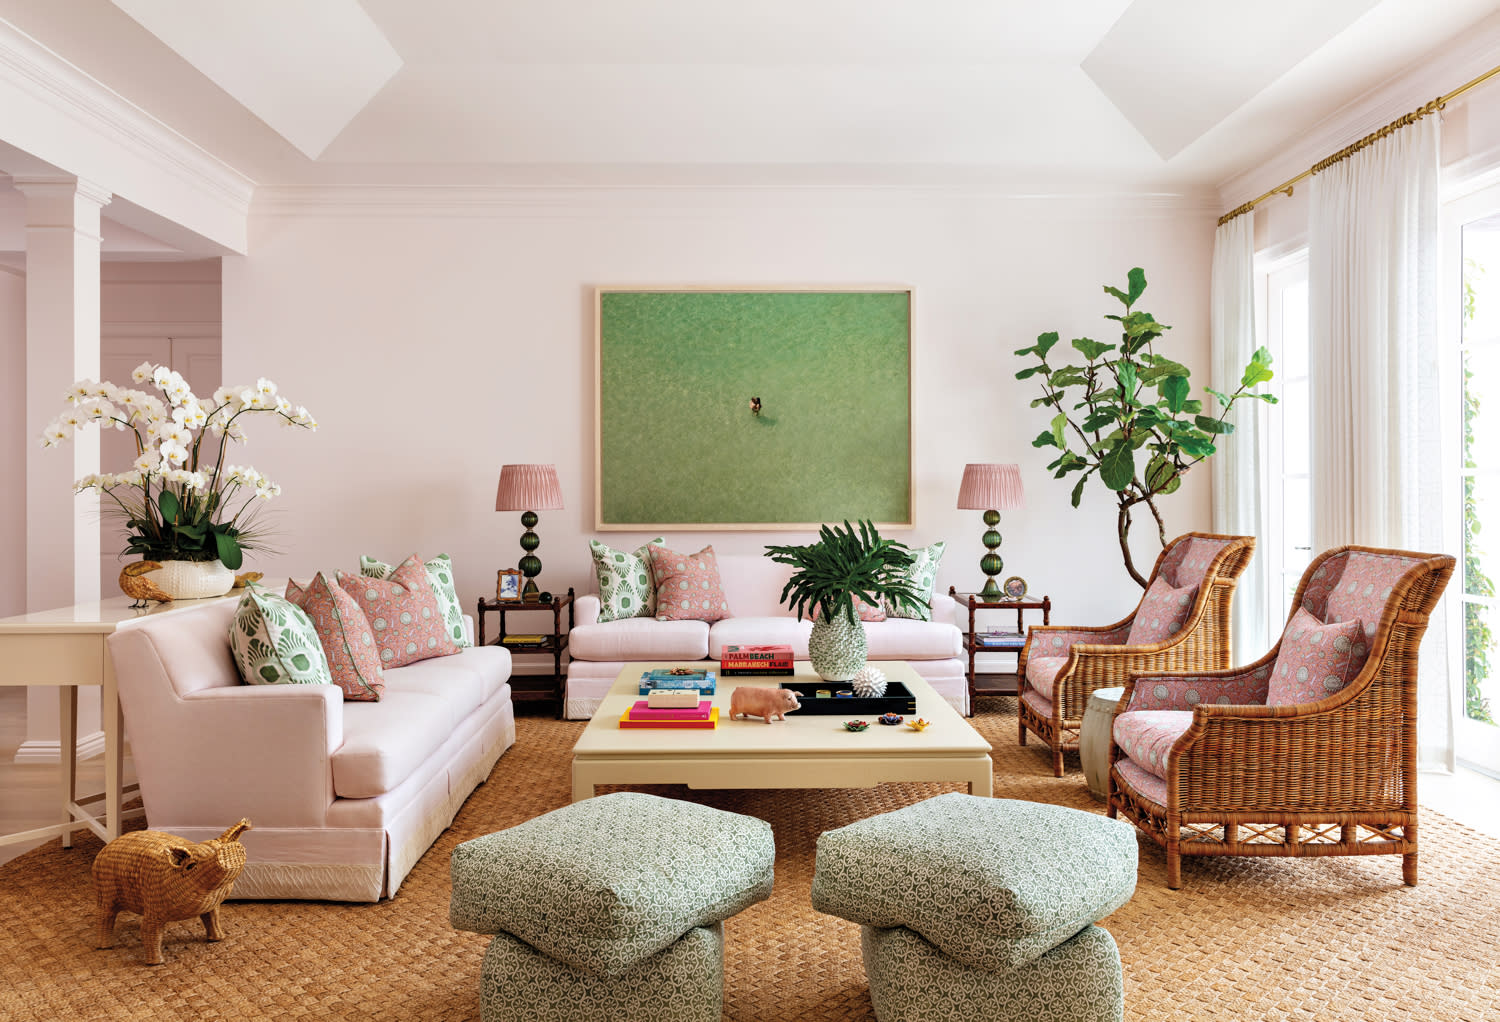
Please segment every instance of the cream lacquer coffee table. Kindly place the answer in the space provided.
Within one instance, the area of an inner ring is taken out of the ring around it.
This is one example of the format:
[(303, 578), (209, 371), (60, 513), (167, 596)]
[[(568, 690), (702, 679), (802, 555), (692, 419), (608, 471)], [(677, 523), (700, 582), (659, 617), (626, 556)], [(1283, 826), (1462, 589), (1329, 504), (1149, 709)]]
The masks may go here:
[(714, 702), (721, 715), (717, 729), (620, 729), (618, 719), (637, 698), (640, 674), (654, 668), (703, 665), (670, 663), (633, 663), (623, 670), (574, 747), (572, 801), (590, 798), (600, 784), (684, 784), (691, 788), (815, 788), (868, 787), (885, 782), (966, 782), (972, 794), (989, 797), (993, 792), (990, 745), (905, 662), (878, 662), (889, 680), (901, 682), (916, 695), (917, 715), (932, 723), (925, 731), (880, 725), (867, 715), (872, 725), (863, 732), (848, 732), (841, 723), (857, 714), (830, 716), (791, 712), (787, 720), (767, 724), (758, 718), (729, 720), (731, 692), (740, 685), (772, 687), (788, 682), (820, 682), (808, 663), (798, 661), (794, 678), (719, 678)]

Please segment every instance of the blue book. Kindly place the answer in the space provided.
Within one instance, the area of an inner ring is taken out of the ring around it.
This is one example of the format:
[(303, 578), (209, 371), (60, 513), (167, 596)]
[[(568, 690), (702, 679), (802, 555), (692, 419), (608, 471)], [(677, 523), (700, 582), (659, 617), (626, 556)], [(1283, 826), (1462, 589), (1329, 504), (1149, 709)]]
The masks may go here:
[(686, 670), (655, 669), (642, 674), (639, 686), (639, 694), (643, 696), (648, 695), (653, 690), (673, 689), (677, 690), (696, 689), (700, 695), (711, 696), (716, 693), (716, 672), (709, 670), (698, 669)]

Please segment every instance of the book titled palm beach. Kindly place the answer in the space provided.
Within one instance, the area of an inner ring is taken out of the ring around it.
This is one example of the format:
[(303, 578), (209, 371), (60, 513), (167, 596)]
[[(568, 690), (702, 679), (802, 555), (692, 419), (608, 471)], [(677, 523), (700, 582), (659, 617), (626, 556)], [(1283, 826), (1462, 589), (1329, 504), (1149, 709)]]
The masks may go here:
[(731, 644), (723, 647), (720, 660), (720, 669), (725, 676), (761, 676), (792, 675), (794, 671), (793, 647), (786, 645), (757, 645)]

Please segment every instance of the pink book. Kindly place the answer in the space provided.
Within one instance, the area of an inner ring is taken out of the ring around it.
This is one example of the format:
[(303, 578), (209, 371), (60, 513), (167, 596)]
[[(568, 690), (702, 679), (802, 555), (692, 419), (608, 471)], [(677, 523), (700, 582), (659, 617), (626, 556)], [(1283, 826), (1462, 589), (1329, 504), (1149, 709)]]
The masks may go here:
[(712, 701), (707, 699), (701, 700), (696, 708), (679, 707), (659, 708), (650, 708), (646, 699), (635, 701), (629, 712), (629, 719), (634, 720), (708, 720), (712, 709)]

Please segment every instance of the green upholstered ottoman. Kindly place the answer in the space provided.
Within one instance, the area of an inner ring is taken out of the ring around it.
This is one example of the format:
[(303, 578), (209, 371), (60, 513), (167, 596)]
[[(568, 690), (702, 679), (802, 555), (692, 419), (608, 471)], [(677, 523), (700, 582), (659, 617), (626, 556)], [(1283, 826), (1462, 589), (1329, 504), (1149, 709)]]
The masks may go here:
[[(1128, 824), (1064, 807), (951, 793), (824, 833), (819, 837), (812, 897), (814, 908), (866, 926), (865, 959), (878, 1019), (895, 1020), (985, 1018), (1000, 986), (1025, 984), (1034, 965), (1053, 987), (1071, 972), (1043, 964), (1050, 952), (1065, 945), (1132, 897), (1137, 875), (1137, 836)], [(1121, 965), (1112, 940), (1100, 931), (1106, 945), (1087, 937), (1089, 968), (1077, 973), (1078, 1014), (1057, 1017), (1104, 1020), (1121, 1018), (1121, 998), (1100, 1000), (1097, 971), (1104, 968), (1118, 991)], [(944, 981), (959, 984), (949, 997), (915, 1008), (932, 992), (925, 982), (939, 966), (938, 958), (949, 959)], [(928, 963), (920, 969), (885, 970), (897, 954)], [(964, 1002), (975, 1006), (973, 1012), (953, 1012)], [(1108, 1008), (1091, 1014), (1088, 1005), (1108, 1004)], [(903, 1006), (883, 1013), (881, 1003)]]
[(721, 1022), (723, 989), (723, 939), (722, 922), (693, 928), (666, 949), (639, 963), (622, 978), (610, 978), (588, 973), (552, 959), (510, 933), (497, 934), (486, 952), (481, 970), (481, 1015), (484, 1022), (553, 1022), (560, 1019), (581, 1022), (622, 1022), (626, 1020), (651, 1020), (655, 1022)]
[(1089, 924), (1069, 939), (1027, 964), (1005, 973), (973, 969), (946, 955), (910, 929), (862, 927), (862, 954), (876, 1017), (883, 1022), (916, 1022), (920, 1020), (984, 1020), (988, 1022), (1121, 1022), (1123, 1018), (1123, 981), (1118, 951), (1112, 937), (1103, 929)]
[[(456, 928), (497, 935), (482, 970), (484, 1020), (628, 1018), (718, 1019), (722, 997), (722, 920), (769, 896), (773, 881), (774, 839), (765, 821), (687, 802), (625, 791), (577, 802), (500, 832), (460, 844), (453, 850), (450, 920)], [(684, 969), (700, 978), (684, 985)]]

